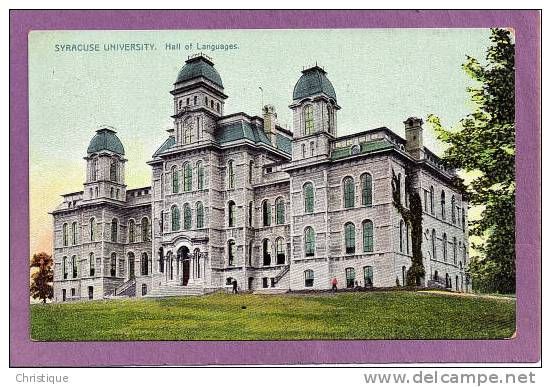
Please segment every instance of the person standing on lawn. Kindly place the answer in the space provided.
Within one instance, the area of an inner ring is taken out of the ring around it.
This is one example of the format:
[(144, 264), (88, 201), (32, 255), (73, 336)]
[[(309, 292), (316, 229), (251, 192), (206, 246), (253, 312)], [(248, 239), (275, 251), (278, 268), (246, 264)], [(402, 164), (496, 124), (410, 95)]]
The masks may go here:
[(335, 292), (337, 291), (337, 281), (336, 277), (334, 277), (331, 283), (332, 285), (332, 291)]

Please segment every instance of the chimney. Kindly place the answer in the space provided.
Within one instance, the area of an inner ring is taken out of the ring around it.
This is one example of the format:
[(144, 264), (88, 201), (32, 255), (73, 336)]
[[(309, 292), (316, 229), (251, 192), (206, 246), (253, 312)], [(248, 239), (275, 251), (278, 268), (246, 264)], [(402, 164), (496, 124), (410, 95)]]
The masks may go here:
[(422, 125), (424, 121), (420, 118), (414, 117), (410, 117), (404, 121), (405, 126), (406, 146), (406, 151), (414, 158), (419, 160), (424, 158), (423, 131)]
[(266, 135), (270, 140), (272, 145), (275, 147), (277, 146), (276, 125), (277, 121), (277, 115), (275, 109), (273, 105), (264, 105), (263, 109), (264, 131)]

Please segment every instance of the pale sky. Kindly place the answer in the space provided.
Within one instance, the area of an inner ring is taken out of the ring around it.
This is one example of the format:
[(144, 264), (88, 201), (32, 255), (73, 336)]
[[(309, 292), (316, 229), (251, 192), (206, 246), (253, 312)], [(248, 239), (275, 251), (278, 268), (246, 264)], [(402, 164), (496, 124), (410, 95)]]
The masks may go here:
[[(192, 31), (34, 31), (29, 36), (30, 164), (30, 253), (52, 250), (52, 218), (49, 214), (61, 201), (60, 194), (83, 190), (86, 149), (98, 126), (104, 124), (114, 127), (124, 145), (127, 159), (126, 182), (130, 188), (150, 185), (150, 167), (145, 164), (167, 136), (166, 129), (172, 126), (172, 97), (169, 93), (180, 69), (189, 55), (202, 51), (211, 57), (222, 79), (228, 98), (225, 105), (225, 114), (242, 111), (251, 115), (261, 115), (262, 102), (275, 105), (280, 125), (291, 127), (291, 112), (288, 106), (291, 102), (293, 88), (303, 69), (316, 63), (324, 68), (336, 91), (338, 103), (342, 108), (338, 113), (338, 136), (384, 126), (403, 136), (403, 121), (410, 116), (426, 117), (430, 112), (440, 116), (444, 125), (453, 125), (472, 110), (466, 88), (473, 84), (461, 68), (466, 54), (483, 59), (491, 31), (487, 29), (352, 29), (348, 30), (226, 30)], [(104, 43), (146, 43), (155, 45), (156, 50), (125, 52), (104, 50)], [(55, 44), (99, 44), (100, 52), (55, 52)], [(198, 44), (236, 44), (238, 49), (211, 51), (197, 48)], [(437, 153), (442, 150), (425, 124), (425, 145)], [(181, 50), (165, 50), (165, 43), (181, 43)], [(265, 90), (262, 97), (259, 85)]]

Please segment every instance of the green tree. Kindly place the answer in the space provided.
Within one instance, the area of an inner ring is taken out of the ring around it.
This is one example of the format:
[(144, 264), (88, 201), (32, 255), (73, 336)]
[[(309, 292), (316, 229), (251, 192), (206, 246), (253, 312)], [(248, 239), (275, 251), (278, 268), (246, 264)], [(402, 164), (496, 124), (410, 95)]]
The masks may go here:
[(35, 299), (41, 299), (45, 304), (47, 300), (53, 298), (53, 288), (52, 284), (53, 280), (53, 261), (51, 256), (46, 253), (42, 252), (34, 255), (33, 256), (30, 263), (30, 267), (33, 272), (31, 276), (30, 294)]
[(506, 293), (515, 292), (515, 98), (514, 92), (515, 80), (514, 52), (515, 46), (509, 30), (491, 29), (490, 44), (487, 50), (485, 63), (481, 63), (476, 59), (468, 56), (462, 67), (470, 78), (477, 82), (477, 86), (467, 89), (475, 106), (474, 111), (459, 122), (460, 130), (451, 130), (443, 127), (438, 117), (430, 115), (428, 120), (436, 131), (440, 140), (449, 145), (444, 155), (444, 161), (449, 165), (475, 174), (476, 178), (468, 185), (468, 192), (471, 204), (483, 206), (481, 218), (472, 222), (471, 234), (481, 237), (482, 243), (472, 245), (478, 253), (472, 257), (469, 271), (475, 288), (482, 291)]

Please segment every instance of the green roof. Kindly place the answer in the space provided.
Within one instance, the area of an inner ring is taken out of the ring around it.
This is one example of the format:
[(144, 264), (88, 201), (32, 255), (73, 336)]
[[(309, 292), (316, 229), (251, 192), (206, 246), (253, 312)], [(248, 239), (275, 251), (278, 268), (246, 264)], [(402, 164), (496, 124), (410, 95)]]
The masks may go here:
[[(242, 139), (247, 139), (252, 141), (255, 143), (263, 143), (268, 145), (272, 145), (270, 140), (264, 131), (263, 128), (242, 120), (225, 125), (220, 125), (216, 130), (216, 141), (221, 144)], [(277, 132), (276, 137), (276, 148), (285, 153), (291, 155), (291, 140)]]
[[(360, 150), (359, 154), (365, 154), (381, 150), (390, 149), (394, 147), (394, 144), (386, 140), (379, 140), (377, 141), (364, 142), (360, 143)], [(331, 154), (331, 159), (336, 160), (348, 157), (352, 155), (351, 150), (353, 146), (345, 146), (347, 147), (338, 148), (334, 149)]]
[(181, 69), (178, 74), (177, 79), (175, 83), (185, 82), (199, 77), (203, 77), (209, 80), (215, 84), (223, 88), (222, 80), (219, 74), (211, 61), (207, 59), (203, 56), (199, 56), (187, 60), (185, 65)]
[(158, 156), (170, 148), (175, 144), (175, 138), (172, 136), (171, 136), (165, 140), (165, 141), (153, 155), (153, 159), (154, 158)]
[(302, 71), (303, 75), (299, 79), (294, 88), (293, 95), (293, 100), (298, 100), (318, 94), (323, 94), (337, 101), (336, 93), (332, 84), (326, 76), (326, 72), (321, 68), (317, 66)]
[(107, 128), (103, 128), (96, 131), (97, 134), (93, 137), (88, 147), (87, 152), (88, 154), (95, 153), (106, 150), (116, 153), (120, 155), (125, 155), (123, 144), (117, 136), (115, 131), (111, 129)]
[[(263, 143), (268, 145), (272, 145), (270, 140), (263, 130), (263, 128), (242, 120), (240, 120), (227, 124), (219, 125), (215, 131), (215, 141), (220, 144), (227, 143), (240, 140), (247, 139), (255, 143)], [(277, 132), (276, 137), (276, 148), (281, 151), (289, 155), (292, 153), (291, 140)], [(175, 137), (169, 137), (158, 149), (153, 155), (153, 158), (157, 157), (169, 150), (175, 145)]]

